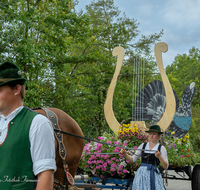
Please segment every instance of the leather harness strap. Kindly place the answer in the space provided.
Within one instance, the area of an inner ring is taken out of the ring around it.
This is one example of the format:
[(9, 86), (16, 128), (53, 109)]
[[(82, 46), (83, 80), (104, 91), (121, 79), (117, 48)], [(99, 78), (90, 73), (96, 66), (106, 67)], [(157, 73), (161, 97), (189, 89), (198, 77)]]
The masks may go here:
[[(63, 166), (65, 174), (66, 184), (64, 185), (62, 185), (62, 183), (56, 179), (54, 179), (54, 185), (53, 189), (56, 190), (64, 190), (68, 189), (68, 182), (72, 185), (74, 185), (74, 180), (70, 173), (69, 174), (68, 164), (67, 166), (65, 158), (66, 156), (66, 149), (63, 143), (63, 134), (59, 132), (61, 129), (59, 126), (58, 122), (58, 118), (56, 114), (52, 111), (51, 110), (46, 108), (42, 108), (45, 113), (46, 113), (46, 117), (50, 120), (53, 126), (54, 130), (55, 138), (57, 139), (59, 148), (59, 154), (63, 162)], [(55, 129), (60, 130), (56, 132)]]
[(54, 178), (53, 190), (64, 190), (67, 188), (63, 185), (62, 184), (59, 180), (55, 179)]
[[(56, 138), (58, 142), (59, 148), (59, 154), (63, 161), (65, 160), (66, 154), (66, 149), (63, 143), (63, 134), (60, 133), (60, 132), (56, 132), (54, 133)], [(47, 117), (51, 122), (53, 126), (54, 129), (61, 130), (58, 123), (58, 118), (56, 114), (52, 111), (51, 110), (46, 108), (42, 108), (45, 112)]]

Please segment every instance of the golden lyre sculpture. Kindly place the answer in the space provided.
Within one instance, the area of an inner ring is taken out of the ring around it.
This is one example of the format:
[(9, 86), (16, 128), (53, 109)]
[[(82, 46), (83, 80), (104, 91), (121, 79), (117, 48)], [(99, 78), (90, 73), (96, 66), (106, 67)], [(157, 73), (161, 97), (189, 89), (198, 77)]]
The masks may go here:
[[(172, 88), (170, 84), (164, 69), (162, 59), (162, 52), (167, 52), (168, 48), (167, 44), (163, 42), (160, 42), (155, 45), (154, 51), (157, 63), (164, 86), (166, 97), (166, 106), (165, 111), (160, 120), (157, 124), (160, 125), (161, 128), (163, 132), (168, 128), (173, 119), (175, 112), (176, 102), (175, 104), (175, 99)], [(120, 127), (120, 124), (115, 117), (112, 105), (114, 92), (117, 81), (117, 79), (121, 69), (124, 56), (124, 49), (121, 47), (115, 47), (113, 50), (113, 56), (117, 56), (117, 63), (115, 71), (112, 80), (108, 89), (107, 96), (104, 106), (104, 112), (106, 120), (109, 126), (113, 131), (116, 135), (117, 134)], [(145, 122), (146, 121), (132, 121), (131, 123), (135, 125), (139, 125), (144, 130), (146, 129)]]

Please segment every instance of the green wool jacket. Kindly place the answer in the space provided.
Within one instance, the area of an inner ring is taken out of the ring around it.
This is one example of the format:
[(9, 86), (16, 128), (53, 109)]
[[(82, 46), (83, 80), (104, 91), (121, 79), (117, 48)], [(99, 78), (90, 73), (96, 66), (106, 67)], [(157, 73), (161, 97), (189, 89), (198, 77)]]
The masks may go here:
[(29, 134), (29, 130), (33, 119), (37, 113), (31, 111), (25, 107), (15, 116), (9, 124), (8, 133), (6, 139), (0, 147), (0, 190), (34, 190), (34, 180), (33, 165), (31, 157), (30, 147)]

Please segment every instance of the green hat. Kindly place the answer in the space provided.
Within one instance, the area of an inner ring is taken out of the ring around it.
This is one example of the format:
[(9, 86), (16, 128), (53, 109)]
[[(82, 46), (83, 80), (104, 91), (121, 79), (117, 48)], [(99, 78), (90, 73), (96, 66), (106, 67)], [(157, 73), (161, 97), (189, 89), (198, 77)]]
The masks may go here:
[(0, 66), (0, 86), (6, 85), (9, 84), (17, 84), (24, 85), (26, 80), (25, 78), (22, 78), (22, 72), (19, 68), (19, 67), (14, 64), (9, 62), (4, 62), (6, 63), (1, 63)]
[(161, 132), (161, 129), (159, 125), (152, 125), (151, 127), (150, 125), (149, 131), (144, 131), (147, 132), (157, 132), (161, 134), (164, 132)]

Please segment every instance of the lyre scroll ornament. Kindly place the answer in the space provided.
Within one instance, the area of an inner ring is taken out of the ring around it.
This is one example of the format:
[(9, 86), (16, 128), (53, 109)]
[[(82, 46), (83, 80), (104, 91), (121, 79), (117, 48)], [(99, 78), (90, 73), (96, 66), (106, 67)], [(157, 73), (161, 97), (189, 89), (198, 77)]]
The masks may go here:
[[(173, 91), (170, 84), (165, 72), (164, 69), (162, 61), (162, 52), (166, 52), (168, 49), (167, 43), (161, 42), (156, 44), (154, 50), (158, 66), (163, 82), (165, 90), (166, 96), (166, 108), (164, 113), (162, 117), (158, 123), (159, 124), (163, 132), (167, 129), (171, 122), (174, 116), (175, 112), (175, 107), (176, 105), (174, 96)], [(124, 49), (121, 47), (115, 47), (113, 51), (113, 56), (117, 56), (117, 63), (115, 71), (112, 80), (108, 89), (107, 96), (104, 106), (104, 111), (106, 120), (109, 126), (113, 131), (116, 135), (117, 134), (120, 126), (120, 124), (115, 118), (112, 106), (114, 91), (117, 81), (117, 79), (121, 69), (124, 56)], [(145, 122), (143, 121), (135, 121), (131, 123), (137, 125), (138, 125), (145, 130)]]
[(117, 81), (117, 79), (121, 69), (124, 56), (124, 49), (121, 47), (115, 47), (113, 50), (113, 56), (118, 56), (117, 59), (117, 63), (116, 67), (112, 80), (108, 89), (107, 96), (104, 106), (104, 112), (106, 120), (109, 126), (113, 131), (116, 135), (117, 134), (120, 126), (119, 122), (116, 119), (114, 115), (113, 109), (112, 107), (112, 103), (113, 99), (114, 91)]
[(160, 42), (156, 44), (154, 50), (158, 67), (160, 72), (165, 90), (166, 98), (166, 106), (165, 111), (162, 117), (158, 123), (156, 124), (160, 125), (161, 129), (164, 131), (168, 128), (173, 119), (175, 113), (176, 105), (175, 99), (173, 91), (166, 74), (163, 66), (162, 57), (162, 52), (166, 52), (168, 49), (168, 48), (167, 44), (163, 42)]

